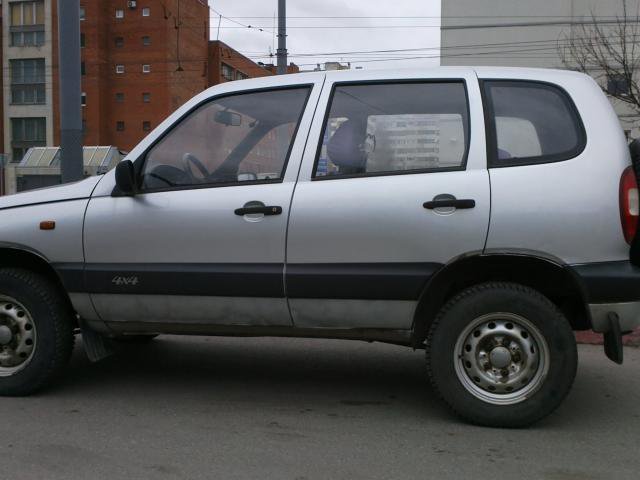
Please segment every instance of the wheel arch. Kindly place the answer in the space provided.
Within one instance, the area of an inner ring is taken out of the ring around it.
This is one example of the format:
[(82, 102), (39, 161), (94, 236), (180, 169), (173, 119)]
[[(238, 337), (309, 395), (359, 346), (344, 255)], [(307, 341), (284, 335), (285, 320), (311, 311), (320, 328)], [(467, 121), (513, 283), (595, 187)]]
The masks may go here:
[(10, 267), (26, 269), (40, 274), (52, 282), (64, 300), (73, 309), (72, 303), (60, 277), (47, 258), (39, 252), (24, 246), (11, 244), (0, 244), (0, 267)]
[(526, 251), (496, 251), (461, 256), (444, 265), (426, 284), (419, 298), (414, 316), (412, 332), (412, 342), (414, 347), (420, 347), (426, 338), (429, 327), (444, 304), (456, 293), (475, 284), (490, 281), (507, 281), (521, 284), (539, 291), (553, 302), (565, 314), (573, 330), (587, 330), (591, 328), (591, 318), (587, 303), (585, 289), (581, 280), (571, 267), (560, 260), (542, 253)]

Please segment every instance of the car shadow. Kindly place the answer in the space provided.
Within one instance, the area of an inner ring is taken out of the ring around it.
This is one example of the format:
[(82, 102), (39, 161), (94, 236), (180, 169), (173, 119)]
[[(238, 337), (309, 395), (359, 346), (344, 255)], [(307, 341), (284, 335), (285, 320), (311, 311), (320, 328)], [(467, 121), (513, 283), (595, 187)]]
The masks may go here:
[[(461, 422), (447, 408), (427, 381), (423, 352), (386, 344), (339, 340), (161, 336), (148, 344), (136, 345), (120, 345), (114, 355), (97, 363), (90, 363), (79, 341), (68, 370), (60, 383), (43, 394), (82, 398), (88, 394), (121, 402), (124, 395), (131, 406), (181, 402), (193, 408), (207, 409), (217, 404), (233, 404), (234, 408), (295, 409), (302, 411), (345, 409), (354, 416), (363, 415), (362, 408), (391, 409), (417, 421)], [(601, 407), (611, 402), (608, 392), (616, 390), (616, 378), (608, 377), (609, 386), (603, 389), (602, 370), (610, 367), (605, 359), (582, 366), (572, 392), (555, 413), (537, 424), (533, 428), (552, 429), (568, 424), (581, 423), (584, 418), (600, 414)]]
[(399, 406), (413, 410), (418, 414), (435, 410), (441, 415), (449, 415), (427, 380), (423, 356), (425, 352), (392, 345), (337, 340), (193, 337), (162, 336), (147, 344), (138, 345), (120, 344), (113, 356), (96, 363), (90, 363), (79, 340), (68, 370), (55, 390), (58, 395), (79, 395), (87, 391), (104, 396), (121, 395), (124, 390), (135, 404), (135, 396), (161, 395), (184, 396), (193, 401), (194, 397), (222, 402), (229, 401), (266, 406), (282, 406), (284, 398), (289, 406), (303, 408), (331, 404), (353, 407), (374, 407)]

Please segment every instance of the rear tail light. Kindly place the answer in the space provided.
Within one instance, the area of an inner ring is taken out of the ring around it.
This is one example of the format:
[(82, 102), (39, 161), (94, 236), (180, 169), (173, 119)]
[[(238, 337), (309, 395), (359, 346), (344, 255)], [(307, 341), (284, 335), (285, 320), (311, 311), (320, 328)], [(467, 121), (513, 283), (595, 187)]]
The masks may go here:
[(630, 245), (633, 240), (637, 230), (640, 208), (638, 188), (636, 177), (633, 169), (630, 165), (623, 172), (620, 183), (620, 209), (622, 228), (625, 239)]

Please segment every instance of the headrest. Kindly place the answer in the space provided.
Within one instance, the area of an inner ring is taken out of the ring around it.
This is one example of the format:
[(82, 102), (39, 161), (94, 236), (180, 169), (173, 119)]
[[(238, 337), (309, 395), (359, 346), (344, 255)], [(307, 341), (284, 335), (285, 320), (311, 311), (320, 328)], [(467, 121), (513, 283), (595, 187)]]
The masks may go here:
[(327, 154), (332, 163), (340, 167), (363, 168), (366, 162), (367, 154), (362, 149), (362, 145), (364, 141), (364, 133), (358, 127), (357, 123), (348, 119), (347, 121), (341, 124), (329, 141), (327, 145)]

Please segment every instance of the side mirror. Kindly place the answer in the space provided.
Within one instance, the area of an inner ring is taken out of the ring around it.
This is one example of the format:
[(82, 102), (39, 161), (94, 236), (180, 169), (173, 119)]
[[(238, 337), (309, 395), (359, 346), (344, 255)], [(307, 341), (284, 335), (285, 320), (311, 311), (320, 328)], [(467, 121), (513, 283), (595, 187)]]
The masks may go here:
[(135, 195), (137, 188), (135, 180), (135, 175), (133, 163), (129, 160), (121, 161), (116, 167), (115, 174), (116, 187), (121, 195), (130, 196)]

